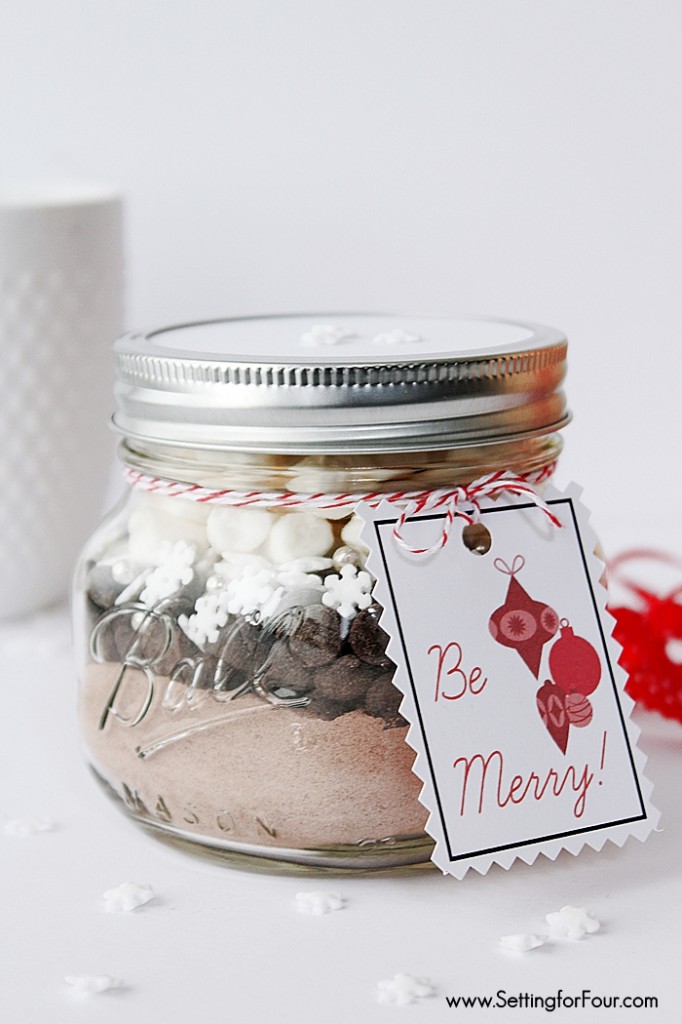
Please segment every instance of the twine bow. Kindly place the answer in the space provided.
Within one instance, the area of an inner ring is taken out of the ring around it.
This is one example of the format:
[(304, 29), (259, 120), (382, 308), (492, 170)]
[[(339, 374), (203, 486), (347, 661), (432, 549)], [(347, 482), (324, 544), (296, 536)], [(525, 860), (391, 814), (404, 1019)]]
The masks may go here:
[[(442, 490), (426, 492), (423, 498), (411, 501), (403, 510), (394, 529), (395, 540), (402, 548), (412, 554), (426, 556), (435, 553), (447, 543), (455, 518), (460, 516), (468, 525), (480, 522), (481, 510), (480, 503), (485, 498), (496, 498), (504, 493), (526, 497), (545, 513), (554, 526), (561, 527), (561, 523), (535, 490), (533, 483), (539, 482), (537, 478), (517, 476), (505, 471), (499, 471), (478, 479), (470, 484), (446, 491)], [(406, 522), (420, 513), (443, 507), (445, 511), (445, 521), (438, 539), (431, 546), (423, 548), (411, 546), (405, 539), (402, 532)]]

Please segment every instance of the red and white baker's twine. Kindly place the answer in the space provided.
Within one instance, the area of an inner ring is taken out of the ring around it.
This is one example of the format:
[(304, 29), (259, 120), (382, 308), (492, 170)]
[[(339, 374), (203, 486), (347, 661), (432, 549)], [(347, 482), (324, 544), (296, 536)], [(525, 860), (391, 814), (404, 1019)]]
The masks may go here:
[[(518, 476), (508, 471), (500, 471), (486, 475), (466, 485), (450, 489), (439, 489), (416, 491), (352, 493), (331, 494), (322, 492), (306, 494), (281, 491), (242, 491), (209, 488), (150, 476), (128, 467), (123, 470), (130, 485), (145, 491), (169, 497), (178, 497), (198, 502), (240, 508), (318, 509), (323, 510), (348, 509), (349, 514), (362, 501), (374, 509), (384, 502), (403, 506), (393, 532), (396, 542), (405, 550), (414, 555), (430, 555), (446, 545), (454, 519), (459, 516), (469, 525), (480, 520), (480, 503), (482, 499), (498, 497), (504, 493), (527, 498), (545, 513), (554, 526), (560, 527), (561, 523), (537, 493), (534, 487), (550, 477), (555, 467), (553, 463), (536, 472)], [(437, 541), (428, 548), (416, 548), (408, 544), (401, 533), (408, 519), (420, 513), (439, 509), (444, 511), (445, 521)]]

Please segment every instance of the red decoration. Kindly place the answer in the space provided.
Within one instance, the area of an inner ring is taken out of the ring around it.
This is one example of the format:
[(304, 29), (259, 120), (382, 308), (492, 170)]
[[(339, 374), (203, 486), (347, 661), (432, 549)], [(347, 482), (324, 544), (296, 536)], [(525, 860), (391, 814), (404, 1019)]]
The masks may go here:
[(570, 724), (565, 705), (566, 696), (563, 690), (557, 686), (550, 680), (546, 680), (536, 695), (537, 708), (543, 722), (562, 753), (566, 752)]
[(578, 727), (585, 727), (591, 722), (593, 715), (593, 711), (591, 703), (587, 697), (580, 693), (568, 693), (565, 697), (565, 708), (569, 723)]
[(666, 554), (648, 550), (638, 550), (623, 554), (609, 564), (609, 581), (620, 583), (638, 599), (640, 608), (608, 606), (616, 621), (613, 637), (624, 647), (619, 662), (629, 675), (627, 691), (633, 699), (645, 707), (682, 723), (682, 664), (670, 657), (671, 641), (682, 641), (682, 587), (678, 586), (665, 596), (657, 596), (623, 576), (622, 565), (635, 561), (654, 561), (682, 570), (682, 562)]
[(527, 665), (535, 677), (538, 679), (543, 646), (556, 634), (558, 626), (558, 618), (554, 610), (545, 603), (533, 600), (517, 580), (516, 576), (526, 563), (520, 554), (514, 558), (511, 568), (499, 558), (495, 559), (494, 565), (498, 570), (511, 577), (505, 601), (489, 618), (489, 630), (494, 639), (502, 645), (515, 649)]
[[(537, 691), (536, 700), (538, 711), (546, 728), (562, 753), (566, 752), (571, 724), (581, 728), (588, 726), (593, 719), (593, 708), (588, 696), (598, 687), (603, 667), (596, 649), (587, 639), (576, 635), (567, 619), (561, 619), (561, 633), (549, 649), (549, 670), (551, 675)], [(556, 635), (559, 623), (556, 612), (548, 604), (532, 599), (516, 578), (525, 563), (522, 555), (516, 555), (511, 567), (499, 558), (493, 563), (497, 569), (510, 577), (505, 601), (489, 618), (489, 629), (492, 636), (501, 645), (515, 649), (538, 679), (544, 645)]]
[(549, 653), (549, 666), (552, 677), (556, 684), (567, 693), (576, 692), (585, 695), (591, 694), (598, 686), (601, 676), (601, 662), (595, 649), (587, 640), (576, 635), (567, 620), (563, 619), (561, 623), (561, 634), (552, 646)]

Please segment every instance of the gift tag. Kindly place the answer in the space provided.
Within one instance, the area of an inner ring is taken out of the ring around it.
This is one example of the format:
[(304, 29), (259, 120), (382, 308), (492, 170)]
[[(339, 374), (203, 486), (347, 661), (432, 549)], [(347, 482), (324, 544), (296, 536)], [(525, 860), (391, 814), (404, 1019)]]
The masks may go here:
[[(393, 683), (405, 694), (400, 710), (411, 726), (407, 737), (416, 754), (413, 770), (424, 783), (420, 799), (430, 813), (427, 829), (437, 844), (432, 858), (442, 871), (461, 878), (471, 866), (484, 874), (494, 862), (506, 868), (518, 857), (531, 864), (540, 852), (553, 859), (564, 848), (576, 854), (585, 844), (599, 850), (608, 838), (621, 846), (630, 834), (643, 841), (659, 819), (649, 800), (651, 787), (643, 775), (644, 758), (636, 745), (638, 731), (629, 719), (633, 703), (624, 692), (626, 676), (617, 664), (620, 649), (611, 636), (614, 621), (606, 609), (607, 591), (600, 581), (604, 566), (594, 553), (596, 542), (575, 486), (562, 493), (550, 487), (543, 492), (543, 506), (507, 495), (481, 503), (480, 523), (468, 526), (441, 511), (415, 515), (400, 525), (396, 509), (386, 502), (373, 509), (364, 503), (358, 510), (365, 522), (363, 539), (371, 549), (368, 567), (376, 578), (375, 597), (385, 608), (381, 623), (391, 638), (389, 654), (398, 667)], [(433, 553), (428, 550), (446, 533), (448, 542)]]

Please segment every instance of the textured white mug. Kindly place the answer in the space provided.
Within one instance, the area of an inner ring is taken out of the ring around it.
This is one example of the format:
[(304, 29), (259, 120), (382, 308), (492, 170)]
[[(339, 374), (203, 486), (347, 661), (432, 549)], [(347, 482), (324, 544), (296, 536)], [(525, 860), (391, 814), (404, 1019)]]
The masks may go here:
[(98, 517), (111, 462), (112, 445), (106, 413), (111, 404), (110, 348), (122, 325), (122, 214), (120, 197), (110, 188), (58, 182), (0, 182), (0, 617), (19, 615), (49, 604), (66, 594), (76, 554)]

